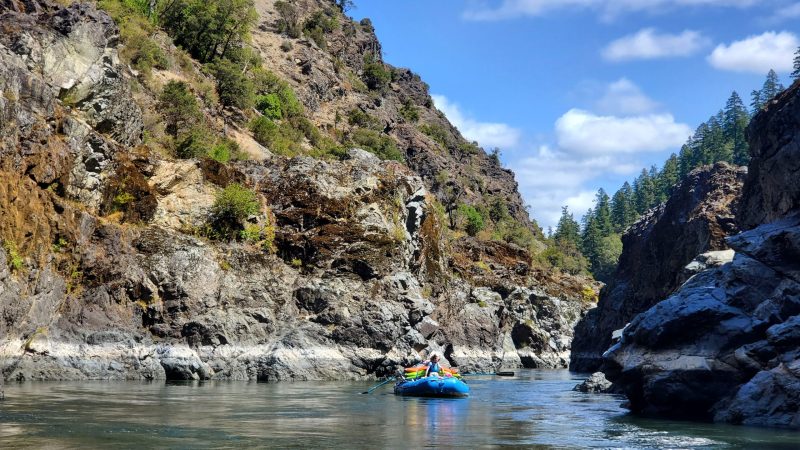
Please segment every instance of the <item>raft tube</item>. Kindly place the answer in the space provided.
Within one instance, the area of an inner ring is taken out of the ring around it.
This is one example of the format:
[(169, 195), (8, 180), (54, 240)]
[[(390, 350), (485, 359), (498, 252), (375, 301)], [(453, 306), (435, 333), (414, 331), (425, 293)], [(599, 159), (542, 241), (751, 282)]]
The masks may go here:
[(426, 397), (466, 397), (469, 393), (469, 388), (465, 382), (455, 377), (449, 377), (430, 376), (412, 380), (404, 380), (397, 383), (394, 388), (395, 395)]

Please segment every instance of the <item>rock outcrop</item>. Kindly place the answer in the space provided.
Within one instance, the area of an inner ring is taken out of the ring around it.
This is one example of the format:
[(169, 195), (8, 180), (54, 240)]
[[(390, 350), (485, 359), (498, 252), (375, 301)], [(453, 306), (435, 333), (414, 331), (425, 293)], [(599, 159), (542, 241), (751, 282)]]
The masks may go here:
[(673, 295), (635, 318), (625, 330), (620, 343), (611, 348), (606, 355), (608, 365), (606, 372), (610, 379), (624, 388), (633, 411), (649, 415), (705, 419), (747, 424), (800, 428), (797, 386), (800, 381), (800, 320), (800, 217), (793, 217), (762, 226), (728, 239), (737, 254), (731, 263), (696, 274)]
[(688, 278), (684, 269), (698, 254), (713, 250), (727, 249), (725, 238), (738, 232), (733, 211), (739, 199), (746, 170), (723, 163), (696, 169), (678, 186), (665, 204), (651, 211), (629, 228), (623, 237), (623, 250), (618, 267), (611, 281), (602, 289), (597, 308), (589, 311), (577, 326), (570, 362), (570, 370), (589, 372), (600, 368), (604, 351), (611, 346), (612, 332), (622, 328), (638, 314), (645, 311), (668, 296)]
[(800, 115), (797, 105), (800, 92), (797, 83), (754, 118), (749, 130), (752, 158), (739, 216), (740, 223), (749, 230), (726, 239), (735, 254), (730, 262), (697, 273), (672, 295), (632, 320), (622, 333), (621, 341), (606, 352), (606, 375), (626, 392), (632, 411), (649, 415), (699, 419), (742, 424), (800, 429), (800, 260), (800, 196), (794, 175), (800, 156), (797, 144)]
[[(403, 132), (399, 123), (387, 124), (399, 140), (420, 141), (424, 147), (407, 146), (408, 164), (381, 160), (364, 151), (350, 148), (344, 161), (275, 156), (264, 150), (259, 161), (238, 161), (224, 164), (208, 159), (174, 159), (142, 145), (143, 121), (155, 99), (118, 59), (119, 32), (107, 15), (83, 3), (64, 7), (39, 0), (0, 2), (0, 213), (0, 369), (6, 379), (350, 379), (382, 376), (436, 351), (463, 370), (488, 371), (503, 367), (564, 367), (568, 361), (574, 324), (589, 305), (583, 293), (594, 285), (591, 280), (549, 273), (533, 266), (530, 251), (502, 241), (482, 241), (468, 236), (451, 240), (434, 198), (446, 190), (435, 181), (443, 170), (468, 181), (460, 198), (502, 197), (508, 201), (509, 214), (529, 225), (512, 175), (482, 151), (473, 155), (475, 163), (459, 163), (455, 153), (464, 141), (442, 116), (437, 119), (449, 131), (446, 149), (418, 130)], [(260, 202), (259, 212), (246, 220), (259, 231), (256, 237), (226, 240), (207, 233), (216, 195), (232, 182), (249, 187)], [(311, 74), (316, 87), (298, 94), (321, 121), (331, 111), (325, 81), (330, 56), (306, 40), (301, 51), (308, 56), (296, 76)], [(430, 100), (423, 83), (409, 72), (399, 75), (376, 116), (390, 118), (405, 99)], [(362, 45), (377, 45), (372, 32), (357, 32), (356, 47), (341, 50), (343, 60), (363, 65)], [(295, 71), (294, 59), (281, 57), (289, 66), (275, 70)], [(367, 99), (378, 108), (370, 94), (358, 93), (343, 96)], [(332, 38), (331, 47), (350, 44)], [(299, 87), (306, 78), (291, 78)], [(421, 114), (438, 115), (431, 107)]]
[(737, 218), (744, 230), (775, 220), (800, 209), (800, 159), (797, 148), (800, 143), (800, 135), (797, 131), (800, 127), (800, 86), (796, 83), (767, 105), (765, 109), (753, 118), (747, 132), (751, 153), (751, 160), (740, 209)]
[(605, 378), (604, 372), (595, 372), (583, 382), (575, 386), (572, 390), (587, 393), (611, 393), (613, 384)]

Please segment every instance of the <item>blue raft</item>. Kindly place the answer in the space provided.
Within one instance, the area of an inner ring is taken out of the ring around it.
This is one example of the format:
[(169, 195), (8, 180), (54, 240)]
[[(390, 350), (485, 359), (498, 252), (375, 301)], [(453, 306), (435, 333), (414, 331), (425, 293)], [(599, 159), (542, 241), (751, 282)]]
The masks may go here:
[(430, 376), (412, 380), (404, 380), (397, 383), (394, 388), (395, 395), (426, 397), (464, 397), (469, 395), (469, 388), (465, 382), (455, 377), (447, 377)]

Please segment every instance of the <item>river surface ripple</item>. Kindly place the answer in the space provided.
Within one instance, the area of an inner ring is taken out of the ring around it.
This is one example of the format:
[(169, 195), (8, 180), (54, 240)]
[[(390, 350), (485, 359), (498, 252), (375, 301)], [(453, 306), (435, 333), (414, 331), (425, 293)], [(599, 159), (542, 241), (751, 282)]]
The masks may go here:
[(800, 432), (634, 418), (619, 406), (623, 399), (619, 396), (581, 394), (571, 390), (583, 377), (564, 371), (520, 371), (512, 378), (482, 376), (470, 377), (471, 397), (464, 399), (424, 399), (393, 396), (390, 383), (369, 395), (360, 394), (373, 384), (365, 382), (302, 382), (273, 384), (240, 382), (167, 383), (161, 382), (34, 382), (5, 384), (6, 399), (0, 403), (0, 448), (318, 448), (517, 447), (570, 448), (699, 448), (703, 449), (762, 448), (800, 449)]

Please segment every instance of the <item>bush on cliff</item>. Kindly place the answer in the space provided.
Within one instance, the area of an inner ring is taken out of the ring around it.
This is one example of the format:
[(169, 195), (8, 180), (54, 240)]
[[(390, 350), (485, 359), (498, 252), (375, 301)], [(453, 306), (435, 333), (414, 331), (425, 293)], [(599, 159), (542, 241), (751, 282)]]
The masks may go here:
[(165, 131), (172, 136), (176, 138), (181, 134), (183, 134), (195, 126), (202, 117), (198, 103), (194, 95), (189, 89), (187, 84), (182, 81), (171, 81), (166, 84), (158, 98), (157, 108), (164, 117)]
[(381, 90), (391, 82), (392, 78), (391, 72), (379, 61), (377, 61), (369, 54), (365, 56), (365, 62), (363, 72), (363, 79), (368, 88), (372, 90)]
[(382, 159), (387, 160), (404, 161), (404, 155), (397, 147), (395, 142), (391, 137), (373, 130), (360, 128), (353, 131), (350, 137), (350, 140), (353, 146), (357, 147), (370, 152)]
[(248, 78), (247, 74), (243, 72), (243, 67), (236, 63), (227, 59), (221, 59), (207, 66), (209, 71), (216, 79), (218, 96), (223, 105), (244, 109), (252, 107), (255, 101), (255, 87), (252, 80)]
[(458, 213), (464, 222), (464, 230), (471, 236), (475, 236), (486, 227), (483, 215), (473, 206), (463, 204), (458, 207)]
[(174, 0), (169, 2), (161, 2), (159, 9), (159, 22), (172, 37), (177, 45), (185, 49), (194, 57), (204, 63), (220, 58), (230, 58), (232, 53), (242, 47), (258, 17), (252, 0)]
[(223, 238), (233, 238), (241, 236), (241, 232), (244, 228), (245, 221), (251, 216), (258, 214), (261, 208), (261, 205), (257, 195), (254, 191), (246, 188), (239, 184), (233, 183), (217, 193), (211, 212), (211, 227), (216, 237)]

